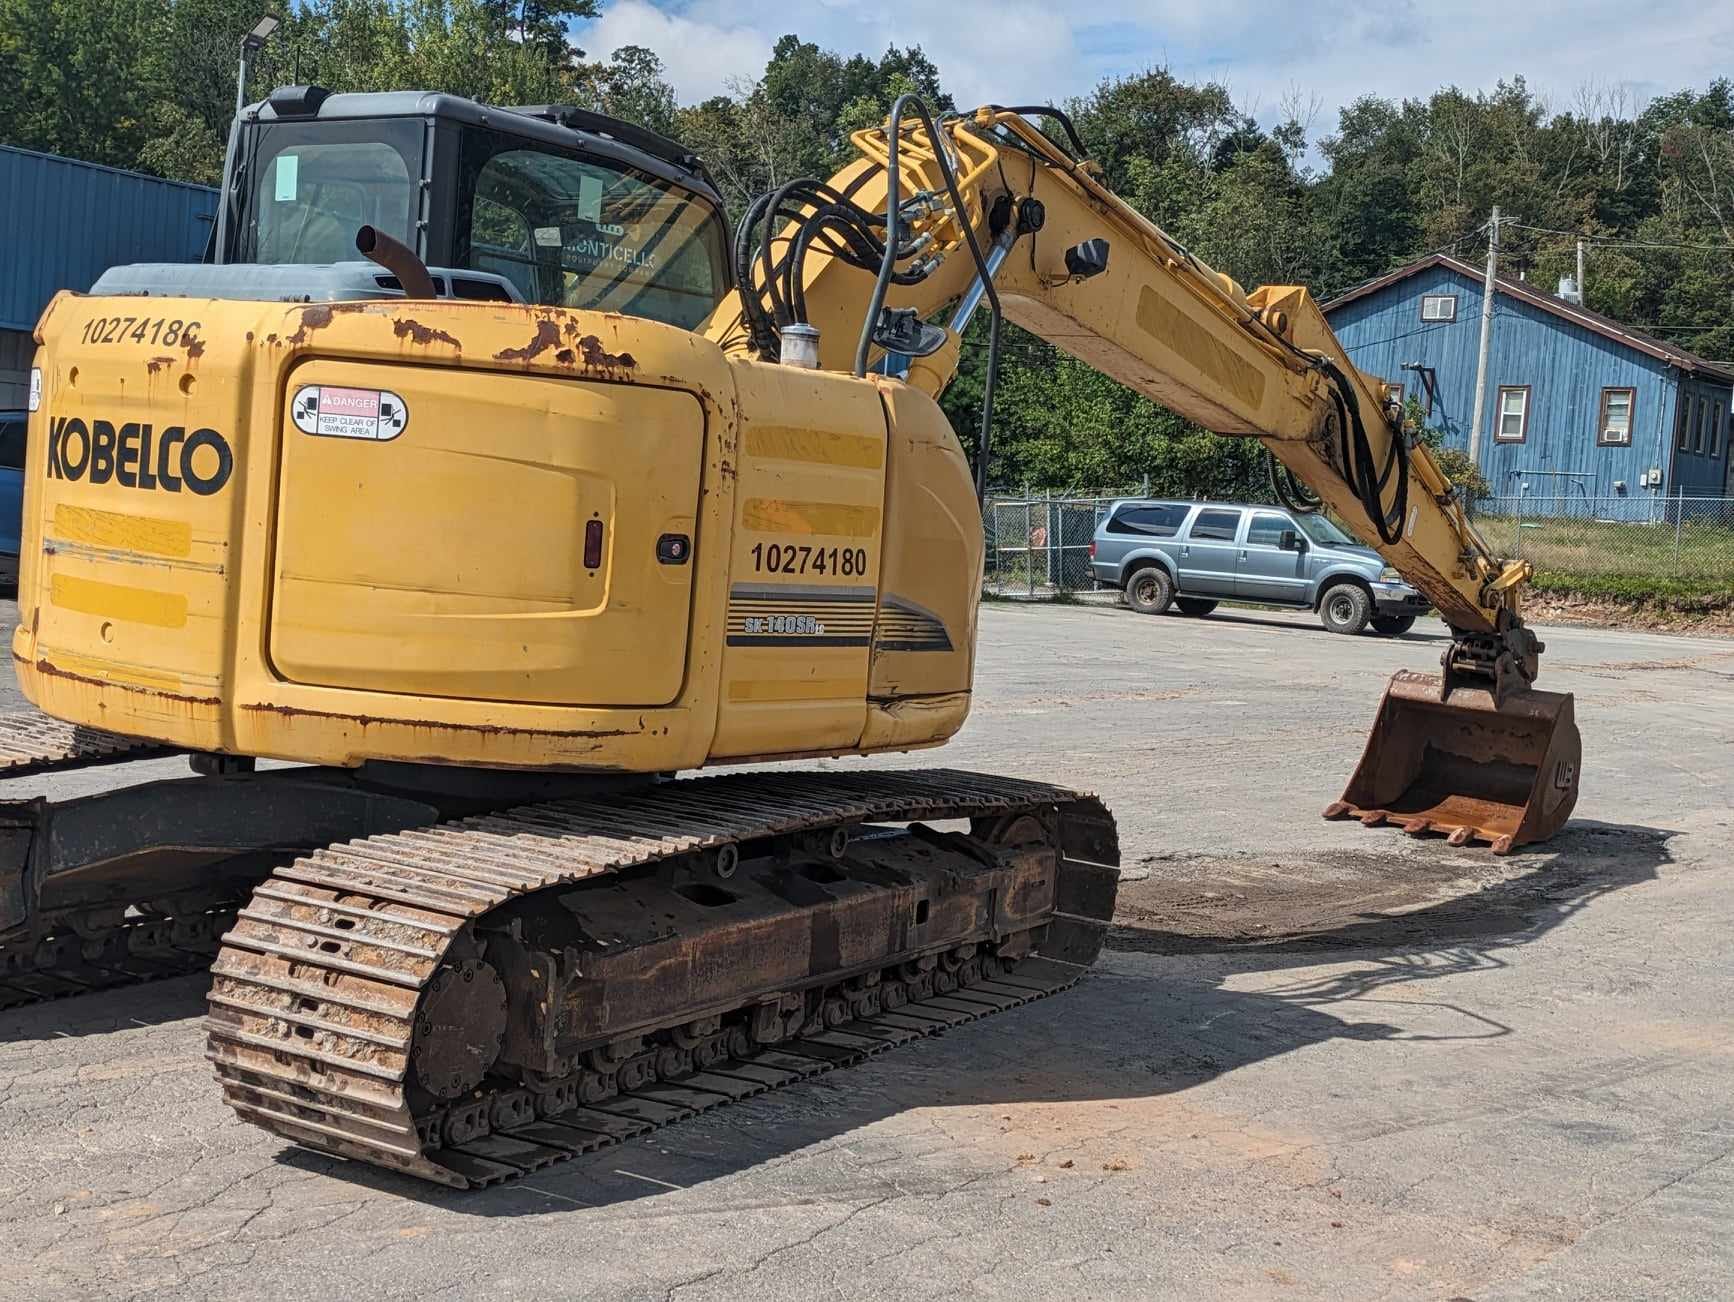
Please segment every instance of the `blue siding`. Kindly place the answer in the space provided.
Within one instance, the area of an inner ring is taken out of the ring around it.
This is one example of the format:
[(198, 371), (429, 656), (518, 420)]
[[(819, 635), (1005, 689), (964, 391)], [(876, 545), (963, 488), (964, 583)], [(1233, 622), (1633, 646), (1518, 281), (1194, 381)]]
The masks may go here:
[[(1691, 377), (1662, 360), (1504, 293), (1496, 294), (1480, 464), (1495, 494), (1513, 494), (1525, 483), (1530, 496), (1644, 497), (1724, 492), (1729, 455), (1726, 425), (1716, 453), (1676, 452), (1679, 396), (1702, 394), (1728, 412), (1731, 391)], [(1467, 451), (1471, 426), (1482, 297), (1480, 279), (1436, 264), (1332, 310), (1329, 320), (1357, 367), (1405, 387), (1405, 396), (1420, 394), (1420, 378), (1402, 364), (1415, 362), (1435, 369), (1438, 394), (1430, 422), (1445, 433), (1448, 445)], [(1596, 440), (1603, 388), (1634, 389), (1631, 444), (1605, 447)], [(1497, 439), (1499, 387), (1530, 387), (1528, 425), (1524, 442), (1503, 442)], [(1456, 294), (1456, 319), (1448, 323), (1422, 323), (1421, 300), (1427, 294)], [(1654, 467), (1663, 471), (1661, 488), (1642, 487), (1643, 474)]]
[(216, 209), (217, 192), (211, 188), (170, 181), (0, 145), (0, 214), (4, 214), (6, 237), (0, 244), (0, 328), (31, 331), (54, 293), (62, 289), (85, 291), (109, 266), (142, 261), (197, 261), (202, 254)]

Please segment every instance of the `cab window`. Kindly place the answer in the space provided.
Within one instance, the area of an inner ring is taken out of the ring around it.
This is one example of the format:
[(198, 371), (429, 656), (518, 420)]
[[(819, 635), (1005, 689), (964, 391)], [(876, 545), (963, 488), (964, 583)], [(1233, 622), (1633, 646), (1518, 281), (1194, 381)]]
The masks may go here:
[(1183, 505), (1124, 506), (1107, 525), (1107, 533), (1171, 538), (1177, 534), (1189, 508)]
[(515, 284), (528, 302), (564, 307), (617, 311), (692, 329), (707, 318), (728, 289), (721, 224), (714, 209), (703, 199), (654, 175), (598, 157), (527, 148), (510, 139), (482, 132), (466, 141), (467, 213), (460, 213), (459, 263), (473, 269), (499, 274)]
[(1191, 540), (1202, 541), (1218, 540), (1233, 541), (1239, 526), (1241, 512), (1233, 510), (1204, 510), (1199, 512), (1192, 525), (1189, 536)]
[(1252, 517), (1246, 540), (1247, 545), (1280, 546), (1282, 533), (1294, 530), (1294, 526), (1288, 517), (1269, 513), (1255, 513)]

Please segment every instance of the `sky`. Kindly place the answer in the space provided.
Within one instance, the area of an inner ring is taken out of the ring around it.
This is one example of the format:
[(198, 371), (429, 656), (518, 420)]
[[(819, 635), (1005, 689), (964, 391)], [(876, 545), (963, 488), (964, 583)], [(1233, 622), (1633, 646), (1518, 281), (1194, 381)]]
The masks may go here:
[(1304, 5), (1232, 0), (934, 0), (897, 5), (850, 0), (811, 0), (792, 8), (754, 0), (602, 0), (602, 15), (577, 34), (593, 59), (632, 43), (658, 52), (681, 102), (695, 102), (760, 74), (775, 40), (787, 31), (838, 52), (877, 55), (889, 44), (922, 46), (961, 108), (984, 102), (1044, 102), (1084, 93), (1103, 78), (1164, 66), (1183, 79), (1223, 81), (1241, 107), (1269, 125), (1290, 101), (1318, 106), (1314, 135), (1330, 133), (1339, 108), (1363, 94), (1421, 98), (1443, 84), (1481, 90), (1520, 73), (1558, 109), (1568, 108), (1585, 85), (1622, 87), (1637, 100), (1734, 74), (1734, 5), (1725, 0), (1320, 0)]

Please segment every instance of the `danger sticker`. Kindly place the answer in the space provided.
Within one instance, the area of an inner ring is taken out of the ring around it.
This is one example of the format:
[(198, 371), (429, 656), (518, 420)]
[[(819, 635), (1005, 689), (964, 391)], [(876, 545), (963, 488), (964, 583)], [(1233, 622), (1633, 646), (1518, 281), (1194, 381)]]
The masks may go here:
[(387, 391), (321, 385), (304, 386), (296, 392), (292, 404), (292, 417), (296, 427), (307, 434), (375, 441), (389, 441), (402, 433), (407, 424), (407, 406), (397, 394)]

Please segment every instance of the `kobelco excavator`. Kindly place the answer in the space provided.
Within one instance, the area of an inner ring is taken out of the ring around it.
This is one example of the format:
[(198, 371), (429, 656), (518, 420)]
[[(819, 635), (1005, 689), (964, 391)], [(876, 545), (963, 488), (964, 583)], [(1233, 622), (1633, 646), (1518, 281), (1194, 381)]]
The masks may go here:
[[(184, 751), (196, 774), (60, 803), (13, 802), (0, 821), (0, 993), (15, 1003), (212, 964), (208, 1054), (235, 1110), (296, 1143), (456, 1186), (488, 1184), (1065, 988), (1094, 960), (1116, 896), (1117, 833), (1096, 799), (1040, 783), (945, 770), (833, 767), (672, 776), (714, 766), (904, 751), (949, 739), (969, 711), (984, 547), (979, 507), (1002, 317), (1213, 430), (1265, 444), (1279, 494), (1301, 509), (1330, 508), (1435, 603), (1453, 632), (1440, 676), (1397, 675), (1336, 814), (1508, 848), (1557, 830), (1576, 798), (1579, 743), (1569, 698), (1533, 689), (1540, 647), (1518, 613), (1526, 567), (1489, 551), (1439, 468), (1345, 356), (1303, 288), (1240, 289), (1112, 195), (1059, 110), (995, 106), (938, 120), (906, 96), (835, 178), (790, 181), (753, 202), (732, 237), (700, 160), (661, 136), (569, 107), (493, 108), (435, 94), (346, 95), (293, 86), (244, 111), (233, 132), (209, 263), (115, 268), (88, 296), (60, 295), (39, 324), (15, 665), (25, 695), (46, 714), (14, 719), (0, 742), (14, 774)], [(986, 392), (974, 466), (934, 400), (956, 373), (962, 331), (981, 309), (991, 314)]]

